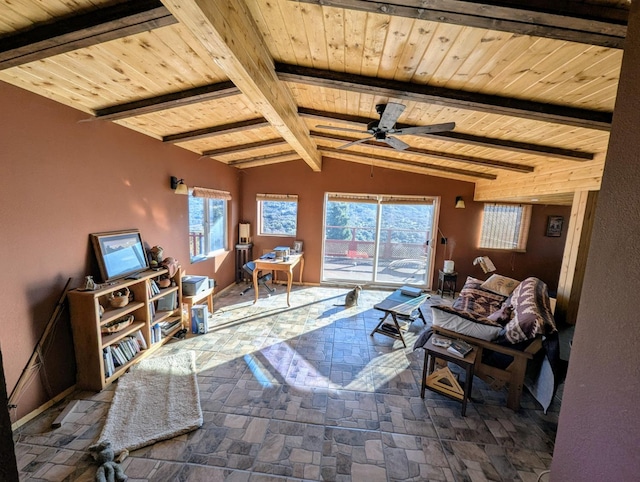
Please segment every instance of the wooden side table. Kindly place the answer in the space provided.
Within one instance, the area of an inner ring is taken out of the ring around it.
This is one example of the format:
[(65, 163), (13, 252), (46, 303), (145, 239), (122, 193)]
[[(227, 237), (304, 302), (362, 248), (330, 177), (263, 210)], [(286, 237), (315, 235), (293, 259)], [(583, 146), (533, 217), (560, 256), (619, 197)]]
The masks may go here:
[(189, 332), (192, 328), (192, 309), (193, 305), (197, 304), (203, 300), (207, 299), (206, 300), (208, 308), (210, 314), (213, 314), (214, 307), (213, 300), (214, 286), (204, 291), (195, 295), (191, 296), (183, 296), (182, 302), (187, 305), (187, 329)]
[(457, 272), (447, 273), (446, 274), (443, 270), (439, 270), (438, 287), (436, 294), (439, 294), (443, 297), (445, 297), (447, 293), (450, 293), (453, 299), (455, 296), (457, 281)]
[(235, 259), (236, 275), (236, 283), (239, 283), (244, 280), (250, 280), (250, 276), (244, 272), (243, 267), (246, 263), (253, 260), (253, 256), (252, 251), (253, 246), (252, 242), (247, 244), (237, 244), (235, 247), (236, 261)]
[[(432, 336), (424, 346), (425, 354), (422, 378), (421, 397), (423, 399), (427, 388), (437, 393), (462, 402), (462, 416), (466, 416), (466, 410), (467, 400), (471, 397), (474, 368), (478, 351), (476, 347), (463, 358), (448, 352), (446, 348), (433, 345)], [(436, 357), (459, 366), (465, 370), (465, 379), (462, 387), (447, 367), (434, 371)]]

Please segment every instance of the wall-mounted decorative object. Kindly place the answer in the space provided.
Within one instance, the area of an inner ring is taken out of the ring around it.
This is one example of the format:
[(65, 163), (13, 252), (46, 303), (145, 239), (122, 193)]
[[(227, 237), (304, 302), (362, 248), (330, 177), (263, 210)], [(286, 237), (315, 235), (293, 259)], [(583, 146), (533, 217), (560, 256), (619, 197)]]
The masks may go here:
[(562, 233), (563, 221), (563, 216), (548, 216), (546, 235), (548, 237), (560, 237)]
[(188, 187), (185, 183), (183, 179), (179, 179), (175, 176), (171, 176), (170, 181), (170, 186), (174, 193), (179, 194), (189, 194)]

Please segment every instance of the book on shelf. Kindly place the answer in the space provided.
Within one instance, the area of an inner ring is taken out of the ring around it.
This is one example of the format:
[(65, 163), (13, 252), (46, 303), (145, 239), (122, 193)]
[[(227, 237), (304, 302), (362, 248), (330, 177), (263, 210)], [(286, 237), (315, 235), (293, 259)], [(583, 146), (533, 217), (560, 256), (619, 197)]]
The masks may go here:
[(175, 319), (177, 320), (159, 323), (162, 334), (166, 337), (174, 328), (180, 324), (181, 324), (181, 320), (179, 319)]
[(123, 361), (123, 365), (127, 363), (132, 357), (128, 351), (123, 345), (124, 344), (120, 343), (115, 346), (116, 347), (116, 351), (121, 355)]
[(151, 279), (150, 281), (149, 279), (152, 295), (155, 295), (160, 294), (160, 290), (155, 280)]
[(144, 350), (147, 349), (147, 344), (145, 339), (141, 331), (142, 330), (139, 330), (135, 332), (133, 336), (134, 336), (140, 348), (140, 350)]
[(112, 376), (115, 371), (115, 368), (111, 352), (110, 346), (108, 346), (103, 349), (104, 370), (105, 372), (105, 377), (109, 378), (108, 377)]
[(447, 349), (447, 351), (455, 355), (463, 358), (472, 351), (473, 347), (469, 344), (462, 340), (452, 340), (451, 343)]
[(113, 345), (109, 348), (111, 348), (111, 352), (115, 367), (121, 366), (125, 364), (126, 362), (123, 356), (117, 346), (118, 345)]
[(162, 339), (162, 333), (161, 328), (159, 324), (157, 324), (152, 326), (151, 332), (152, 338), (152, 344), (159, 343)]

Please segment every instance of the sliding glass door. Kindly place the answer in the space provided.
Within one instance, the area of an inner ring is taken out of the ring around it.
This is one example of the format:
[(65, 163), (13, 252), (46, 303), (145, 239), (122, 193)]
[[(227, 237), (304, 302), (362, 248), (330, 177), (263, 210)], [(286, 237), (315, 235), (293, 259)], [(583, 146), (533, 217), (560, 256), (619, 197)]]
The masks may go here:
[(409, 284), (428, 288), (427, 283), (431, 276), (431, 245), (434, 231), (435, 209), (435, 198), (380, 195), (359, 195), (328, 193), (325, 199), (325, 223), (322, 280), (329, 282), (353, 282), (365, 284), (394, 285)]

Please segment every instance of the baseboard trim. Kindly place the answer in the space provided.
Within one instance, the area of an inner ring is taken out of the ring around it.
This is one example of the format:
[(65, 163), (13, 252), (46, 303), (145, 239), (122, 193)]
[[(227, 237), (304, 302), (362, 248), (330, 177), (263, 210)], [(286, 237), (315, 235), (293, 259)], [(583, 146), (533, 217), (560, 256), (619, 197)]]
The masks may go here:
[(54, 397), (41, 406), (24, 416), (20, 419), (12, 424), (11, 427), (12, 431), (14, 431), (44, 412), (49, 408), (68, 396), (76, 390), (76, 386), (75, 384), (70, 387)]

